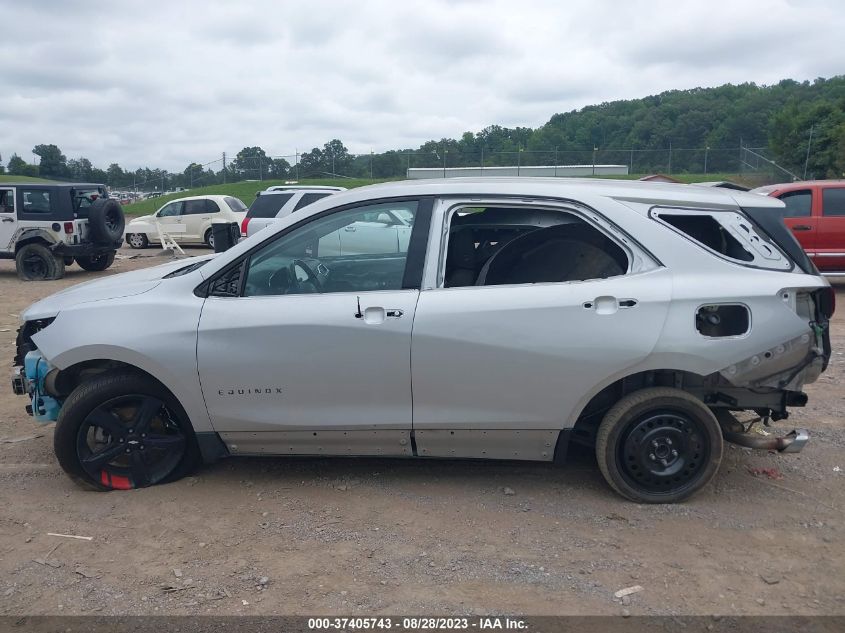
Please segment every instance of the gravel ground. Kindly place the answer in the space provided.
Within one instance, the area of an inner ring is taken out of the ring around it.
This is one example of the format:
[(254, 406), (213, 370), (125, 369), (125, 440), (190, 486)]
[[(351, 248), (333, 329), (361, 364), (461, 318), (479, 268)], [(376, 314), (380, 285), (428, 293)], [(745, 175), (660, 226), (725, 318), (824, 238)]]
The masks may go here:
[[(766, 454), (730, 446), (714, 484), (689, 502), (673, 506), (645, 506), (626, 502), (609, 491), (588, 451), (574, 455), (564, 467), (526, 463), (351, 459), (231, 458), (177, 483), (143, 490), (102, 494), (79, 490), (61, 472), (52, 453), (52, 426), (39, 427), (24, 412), (25, 399), (0, 391), (0, 614), (366, 614), (383, 613), (460, 614), (512, 613), (537, 614), (845, 614), (845, 487), (844, 306), (833, 324), (834, 355), (828, 372), (808, 389), (810, 404), (779, 425), (784, 431), (800, 425), (811, 430), (811, 441), (800, 455)], [(12, 262), (0, 261), (0, 346), (10, 361), (19, 312), (31, 302), (78, 282), (162, 262), (152, 249), (135, 259), (121, 259), (106, 273), (87, 273), (73, 266), (61, 282), (19, 283)], [(637, 584), (643, 589), (619, 600), (614, 592)], [(50, 532), (94, 537), (89, 541), (48, 536)], [(838, 299), (845, 307), (845, 285), (838, 285)]]

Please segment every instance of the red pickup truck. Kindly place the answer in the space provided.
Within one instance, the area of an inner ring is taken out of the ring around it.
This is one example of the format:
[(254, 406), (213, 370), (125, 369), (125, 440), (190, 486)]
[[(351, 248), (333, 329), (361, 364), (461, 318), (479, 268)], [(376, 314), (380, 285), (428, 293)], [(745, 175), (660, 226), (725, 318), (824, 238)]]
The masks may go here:
[(820, 180), (768, 185), (751, 191), (778, 198), (785, 203), (784, 222), (793, 232), (801, 245), (821, 272), (829, 276), (845, 276), (845, 180)]

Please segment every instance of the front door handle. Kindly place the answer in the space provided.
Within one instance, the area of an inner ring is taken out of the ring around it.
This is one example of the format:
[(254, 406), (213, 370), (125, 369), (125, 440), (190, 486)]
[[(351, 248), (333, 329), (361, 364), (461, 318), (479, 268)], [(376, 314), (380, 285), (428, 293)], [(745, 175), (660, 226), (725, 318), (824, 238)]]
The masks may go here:
[(601, 296), (591, 300), (585, 301), (582, 305), (584, 309), (595, 310), (596, 314), (605, 315), (614, 314), (620, 309), (634, 308), (639, 302), (632, 298), (618, 299), (612, 296)]
[(794, 231), (808, 231), (812, 230), (812, 227), (807, 225), (796, 225), (791, 229)]
[(389, 309), (385, 312), (387, 317), (398, 318), (402, 317), (404, 313), (404, 311), (400, 309)]

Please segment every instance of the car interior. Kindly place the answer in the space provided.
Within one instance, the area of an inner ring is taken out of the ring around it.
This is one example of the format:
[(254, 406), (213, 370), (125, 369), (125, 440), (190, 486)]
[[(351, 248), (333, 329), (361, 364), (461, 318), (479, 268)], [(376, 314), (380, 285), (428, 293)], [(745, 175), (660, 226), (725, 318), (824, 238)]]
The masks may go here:
[(622, 248), (600, 231), (576, 215), (562, 211), (539, 209), (486, 207), (460, 209), (453, 215), (450, 226), (444, 280), (445, 287), (481, 286), (572, 281), (610, 277), (623, 274), (628, 270), (628, 258)]

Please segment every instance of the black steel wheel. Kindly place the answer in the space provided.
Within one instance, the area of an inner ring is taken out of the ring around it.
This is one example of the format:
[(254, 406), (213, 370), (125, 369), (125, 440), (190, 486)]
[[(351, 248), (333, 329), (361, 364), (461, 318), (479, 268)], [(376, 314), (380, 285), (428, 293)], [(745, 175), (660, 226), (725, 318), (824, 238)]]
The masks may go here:
[(194, 467), (198, 460), (198, 451), (193, 433), (183, 409), (163, 387), (149, 377), (132, 372), (120, 372), (110, 375), (100, 375), (77, 387), (64, 404), (57, 423), (54, 444), (55, 452), (64, 470), (81, 484), (101, 490), (140, 488), (176, 479)]
[(116, 253), (115, 250), (97, 255), (85, 256), (80, 256), (76, 258), (78, 264), (86, 271), (102, 271), (108, 269), (114, 262)]
[(43, 243), (34, 242), (21, 246), (16, 253), (16, 268), (19, 279), (27, 281), (38, 281), (60, 279), (65, 275), (65, 262), (63, 257), (58, 257)]
[(722, 454), (722, 438), (720, 428), (712, 412), (700, 400), (681, 390), (669, 388), (653, 388), (632, 393), (621, 400), (607, 413), (599, 428), (596, 448), (599, 465), (608, 483), (622, 495), (635, 501), (650, 503), (671, 503), (686, 499), (706, 485), (716, 473)]

